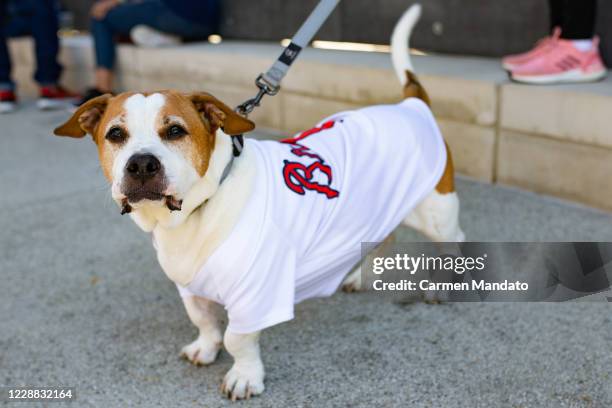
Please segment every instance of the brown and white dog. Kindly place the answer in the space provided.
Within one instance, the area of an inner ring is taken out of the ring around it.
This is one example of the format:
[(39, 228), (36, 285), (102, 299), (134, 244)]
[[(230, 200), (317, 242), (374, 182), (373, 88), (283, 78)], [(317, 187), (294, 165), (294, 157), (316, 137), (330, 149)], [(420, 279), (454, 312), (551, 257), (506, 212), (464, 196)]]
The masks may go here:
[[(253, 153), (247, 144), (242, 155), (232, 160), (232, 142), (229, 136), (252, 130), (255, 125), (209, 94), (203, 93), (183, 94), (172, 90), (148, 93), (125, 93), (115, 96), (105, 95), (92, 100), (80, 107), (68, 121), (55, 130), (56, 135), (80, 138), (89, 133), (97, 145), (101, 167), (112, 187), (112, 195), (124, 214), (128, 212), (138, 226), (153, 235), (159, 261), (167, 276), (179, 285), (187, 285), (206, 261), (228, 237), (252, 194), (257, 177), (252, 158)], [(259, 331), (245, 332), (226, 330), (224, 336), (212, 310), (215, 302), (202, 297), (187, 296), (182, 298), (190, 319), (199, 330), (199, 338), (182, 349), (182, 354), (195, 364), (209, 364), (213, 362), (223, 344), (234, 359), (234, 365), (224, 378), (222, 392), (232, 399), (241, 399), (260, 394), (264, 389), (264, 369), (259, 350)], [(447, 150), (445, 168), (440, 178), (434, 180), (433, 188), (405, 218), (404, 223), (439, 241), (460, 241), (465, 238), (458, 224), (459, 202), (455, 191), (452, 159)], [(406, 42), (420, 15), (420, 8), (415, 6), (406, 12), (396, 27), (392, 40), (393, 60), (403, 85), (406, 98), (415, 97), (429, 103), (427, 94), (413, 73)], [(361, 289), (360, 275), (357, 271), (346, 277), (345, 286), (351, 289)], [(354, 222), (376, 222), (365, 218)]]

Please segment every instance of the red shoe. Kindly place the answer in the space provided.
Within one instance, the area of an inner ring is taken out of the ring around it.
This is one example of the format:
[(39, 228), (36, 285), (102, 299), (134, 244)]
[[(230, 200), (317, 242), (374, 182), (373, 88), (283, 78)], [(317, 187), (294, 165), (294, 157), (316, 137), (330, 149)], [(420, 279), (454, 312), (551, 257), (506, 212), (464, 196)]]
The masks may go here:
[(14, 111), (16, 107), (17, 99), (16, 94), (11, 90), (0, 90), (0, 114), (4, 113), (8, 113)]
[(37, 102), (37, 107), (41, 110), (61, 109), (72, 105), (80, 96), (77, 94), (67, 90), (59, 85), (53, 85), (51, 86), (44, 86), (40, 87), (39, 98)]

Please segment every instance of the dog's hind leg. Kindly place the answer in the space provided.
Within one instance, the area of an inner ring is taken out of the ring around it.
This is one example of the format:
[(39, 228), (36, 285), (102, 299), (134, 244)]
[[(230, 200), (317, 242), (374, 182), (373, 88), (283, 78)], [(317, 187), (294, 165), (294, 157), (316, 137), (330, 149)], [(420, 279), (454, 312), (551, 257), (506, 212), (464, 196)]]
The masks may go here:
[(184, 305), (188, 315), (193, 324), (199, 329), (199, 335), (197, 339), (184, 347), (181, 351), (181, 355), (196, 365), (206, 365), (211, 364), (215, 360), (222, 345), (222, 334), (219, 322), (215, 312), (216, 304), (206, 299), (194, 296), (183, 297)]
[[(362, 259), (357, 265), (345, 278), (341, 286), (343, 291), (349, 293), (361, 291), (364, 289), (364, 284), (361, 269), (364, 262)], [(394, 233), (391, 233), (383, 242), (371, 251), (371, 253), (384, 253), (386, 248), (394, 243), (395, 243), (395, 238)]]
[(361, 291), (363, 286), (362, 280), (361, 267), (362, 263), (360, 262), (345, 278), (342, 284), (342, 290), (345, 292), (350, 293), (354, 292)]
[(461, 229), (459, 223), (459, 218), (460, 206), (459, 199), (455, 190), (454, 179), (454, 172), (452, 158), (450, 152), (447, 147), (448, 156), (446, 168), (444, 173), (435, 189), (414, 209), (404, 221), (404, 224), (415, 229), (423, 234), (433, 241), (442, 242), (463, 242), (465, 239), (465, 235)]
[(404, 221), (405, 225), (413, 228), (426, 236), (433, 241), (440, 242), (461, 242), (465, 241), (465, 236), (459, 225), (459, 200), (456, 192), (442, 194), (435, 190), (422, 201)]

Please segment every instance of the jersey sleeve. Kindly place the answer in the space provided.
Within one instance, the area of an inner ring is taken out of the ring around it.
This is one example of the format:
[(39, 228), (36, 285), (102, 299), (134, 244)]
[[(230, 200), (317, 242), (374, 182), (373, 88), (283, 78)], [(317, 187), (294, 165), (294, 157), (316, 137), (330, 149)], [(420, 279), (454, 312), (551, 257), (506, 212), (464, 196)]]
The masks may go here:
[(255, 258), (251, 264), (249, 269), (231, 289), (231, 293), (227, 294), (225, 305), (229, 318), (228, 330), (235, 333), (251, 333), (293, 319), (294, 315), (295, 282), (296, 266), (296, 252), (292, 244), (276, 232), (273, 235), (276, 239), (263, 240)]

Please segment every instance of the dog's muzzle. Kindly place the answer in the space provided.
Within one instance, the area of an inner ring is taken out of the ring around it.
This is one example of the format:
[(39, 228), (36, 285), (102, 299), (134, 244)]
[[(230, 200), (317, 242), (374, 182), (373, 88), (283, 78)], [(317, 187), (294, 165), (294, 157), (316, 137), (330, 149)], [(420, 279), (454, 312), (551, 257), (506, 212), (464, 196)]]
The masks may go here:
[(181, 209), (182, 201), (172, 196), (166, 194), (167, 184), (164, 168), (160, 161), (155, 155), (148, 153), (141, 153), (134, 155), (128, 160), (124, 169), (124, 175), (121, 187), (121, 192), (126, 196), (122, 202), (122, 214), (131, 212), (132, 208), (130, 204), (138, 203), (143, 200), (159, 201), (163, 200), (170, 211), (177, 211)]

